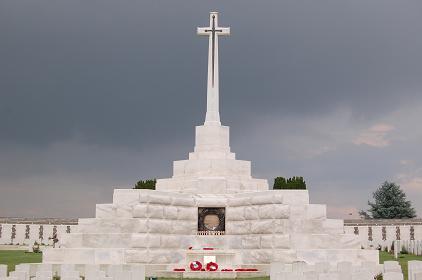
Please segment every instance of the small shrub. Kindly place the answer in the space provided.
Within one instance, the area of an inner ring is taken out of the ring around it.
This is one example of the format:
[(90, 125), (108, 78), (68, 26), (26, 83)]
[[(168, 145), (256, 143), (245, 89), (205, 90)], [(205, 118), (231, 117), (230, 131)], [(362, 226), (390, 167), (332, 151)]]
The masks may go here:
[(156, 184), (156, 179), (152, 179), (148, 180), (141, 180), (136, 183), (133, 189), (148, 189), (155, 190)]
[(400, 252), (402, 254), (408, 254), (409, 253), (407, 249), (403, 246)]
[(273, 190), (274, 189), (307, 189), (306, 184), (306, 183), (303, 178), (304, 177), (297, 177), (295, 176), (286, 180), (284, 177), (276, 177), (274, 180)]

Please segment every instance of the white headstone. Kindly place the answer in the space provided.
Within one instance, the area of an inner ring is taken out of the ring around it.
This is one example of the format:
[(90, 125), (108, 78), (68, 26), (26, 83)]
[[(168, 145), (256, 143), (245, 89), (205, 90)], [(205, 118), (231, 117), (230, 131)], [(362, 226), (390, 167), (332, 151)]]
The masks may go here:
[(422, 280), (422, 272), (419, 272), (414, 274), (414, 278), (411, 280)]
[(383, 280), (403, 280), (403, 274), (400, 272), (385, 272), (383, 275)]
[(408, 279), (410, 280), (414, 280), (414, 274), (422, 272), (422, 261), (409, 261), (408, 264)]
[(401, 267), (397, 261), (385, 261), (384, 264), (384, 272), (402, 272)]
[(0, 264), (0, 277), (7, 277), (7, 265)]

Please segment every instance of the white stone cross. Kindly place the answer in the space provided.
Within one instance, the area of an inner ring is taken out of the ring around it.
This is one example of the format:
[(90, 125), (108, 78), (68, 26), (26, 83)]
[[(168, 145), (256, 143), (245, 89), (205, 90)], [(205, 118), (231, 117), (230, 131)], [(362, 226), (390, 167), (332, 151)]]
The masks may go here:
[(218, 12), (211, 12), (209, 17), (210, 21), (210, 27), (197, 27), (197, 35), (204, 35), (209, 37), (208, 65), (207, 95), (207, 109), (205, 121), (205, 125), (221, 125), (220, 121), (219, 110), (219, 78), (218, 55), (218, 37), (222, 35), (230, 35), (230, 27), (222, 27), (218, 26)]

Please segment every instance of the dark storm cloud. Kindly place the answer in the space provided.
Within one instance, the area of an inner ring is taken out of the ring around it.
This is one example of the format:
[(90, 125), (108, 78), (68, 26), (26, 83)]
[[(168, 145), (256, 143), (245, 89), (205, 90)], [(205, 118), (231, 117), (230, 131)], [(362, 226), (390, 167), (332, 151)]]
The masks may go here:
[[(292, 129), (310, 119), (317, 119), (346, 107), (358, 130), (369, 127), (390, 112), (401, 109), (406, 104), (419, 101), (422, 88), (422, 4), (418, 1), (206, 1), (13, 1), (0, 2), (0, 178), (1, 200), (11, 194), (7, 189), (19, 188), (29, 192), (41, 186), (60, 198), (60, 179), (75, 183), (73, 190), (75, 197), (87, 189), (83, 182), (97, 184), (95, 189), (114, 184), (129, 184), (140, 177), (170, 176), (170, 160), (183, 159), (193, 146), (193, 126), (203, 123), (205, 104), (207, 39), (195, 36), (196, 26), (206, 26), (209, 10), (221, 11), (220, 24), (231, 27), (232, 35), (220, 41), (221, 87), (221, 115), (224, 123), (232, 127), (232, 147), (243, 158), (252, 160), (256, 165), (257, 174), (271, 178), (282, 168), (310, 176), (318, 186), (330, 170), (337, 173), (336, 182), (352, 180), (352, 184), (367, 186), (396, 171), (392, 162), (401, 160), (398, 148), (387, 167), (381, 166), (368, 175), (362, 167), (361, 181), (348, 177), (345, 170), (358, 166), (363, 157), (376, 156), (383, 157), (386, 153), (372, 154), (353, 145), (336, 149), (331, 158), (323, 158), (282, 161), (288, 146), (266, 151), (268, 141), (275, 140), (270, 131), (265, 130), (255, 143), (242, 142), (244, 137), (260, 130), (259, 119), (270, 123), (289, 118)], [(297, 139), (318, 139), (318, 131), (305, 130)], [(99, 201), (82, 197), (83, 202), (89, 205)], [(257, 152), (246, 144), (263, 147)], [(99, 199), (110, 199), (110, 190)], [(70, 214), (68, 206), (59, 215)], [(302, 166), (312, 166), (311, 172)]]

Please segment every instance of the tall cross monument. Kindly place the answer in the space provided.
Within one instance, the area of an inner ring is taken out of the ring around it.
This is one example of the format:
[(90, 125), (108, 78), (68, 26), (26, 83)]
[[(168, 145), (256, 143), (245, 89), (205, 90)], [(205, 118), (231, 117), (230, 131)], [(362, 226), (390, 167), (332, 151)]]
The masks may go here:
[(205, 121), (204, 125), (221, 125), (219, 111), (219, 84), (218, 49), (218, 36), (230, 35), (230, 27), (220, 27), (218, 24), (218, 12), (211, 12), (209, 18), (209, 27), (197, 27), (197, 35), (203, 35), (208, 36), (209, 40), (208, 61), (208, 68), (207, 91), (207, 109)]

